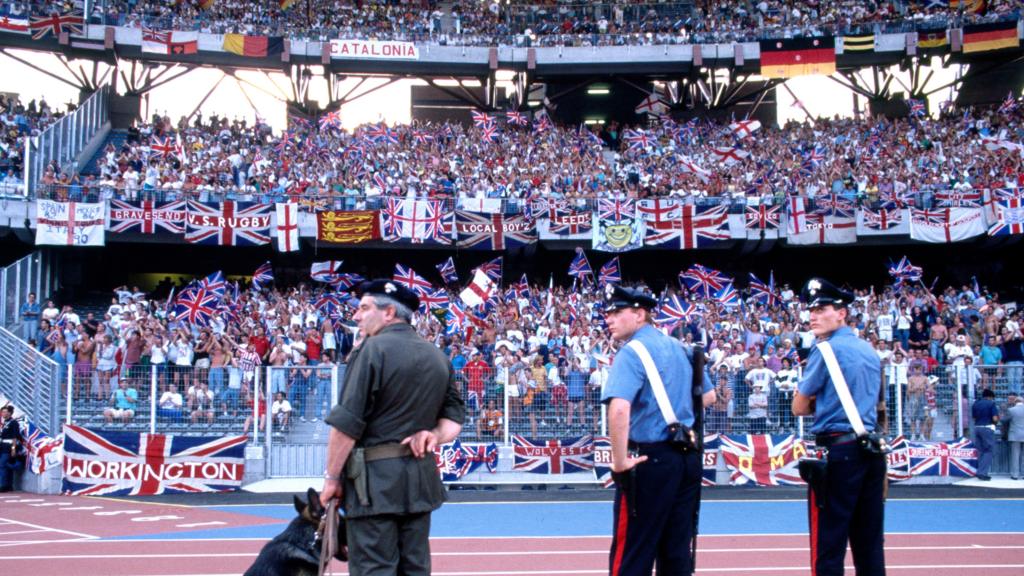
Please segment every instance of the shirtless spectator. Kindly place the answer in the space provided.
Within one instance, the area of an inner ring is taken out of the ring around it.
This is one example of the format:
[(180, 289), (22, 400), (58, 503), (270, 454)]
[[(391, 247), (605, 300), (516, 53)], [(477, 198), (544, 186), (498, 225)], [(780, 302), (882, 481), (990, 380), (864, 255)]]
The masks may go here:
[(910, 429), (912, 440), (922, 440), (924, 436), (924, 428), (927, 414), (926, 413), (927, 408), (925, 398), (925, 394), (928, 387), (928, 379), (919, 363), (911, 364), (910, 373), (907, 382), (905, 404), (903, 408), (907, 424)]

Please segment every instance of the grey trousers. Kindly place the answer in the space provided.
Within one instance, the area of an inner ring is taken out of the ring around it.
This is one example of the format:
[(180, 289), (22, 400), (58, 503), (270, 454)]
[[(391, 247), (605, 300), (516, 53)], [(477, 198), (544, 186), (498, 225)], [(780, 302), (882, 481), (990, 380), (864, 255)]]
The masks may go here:
[(1022, 447), (1024, 447), (1024, 442), (1020, 441), (1010, 441), (1010, 475), (1014, 478), (1021, 478), (1021, 465)]
[(431, 562), (429, 544), (430, 512), (411, 515), (383, 515), (360, 518), (348, 518), (347, 523), (347, 542), (350, 556), (348, 566), (351, 576), (429, 576), (431, 572)]

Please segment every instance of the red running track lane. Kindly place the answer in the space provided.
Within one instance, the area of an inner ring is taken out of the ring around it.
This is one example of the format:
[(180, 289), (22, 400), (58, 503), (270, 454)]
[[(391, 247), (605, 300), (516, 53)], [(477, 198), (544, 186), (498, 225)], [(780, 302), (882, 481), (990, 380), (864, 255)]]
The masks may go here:
[[(250, 540), (173, 540), (117, 541), (88, 540), (17, 546), (3, 550), (4, 566), (13, 574), (39, 574), (39, 567), (58, 565), (74, 576), (203, 576), (241, 574), (251, 563), (263, 542)], [(433, 539), (434, 576), (585, 576), (606, 574), (609, 538), (471, 538)], [(1024, 545), (1021, 534), (890, 535), (887, 539), (887, 563), (890, 574), (918, 576), (958, 576), (970, 573), (983, 573), (997, 576), (1024, 573)], [(751, 574), (771, 576), (808, 574), (806, 536), (703, 536), (700, 541), (697, 573), (709, 575)], [(334, 574), (347, 574), (344, 564), (334, 563)]]

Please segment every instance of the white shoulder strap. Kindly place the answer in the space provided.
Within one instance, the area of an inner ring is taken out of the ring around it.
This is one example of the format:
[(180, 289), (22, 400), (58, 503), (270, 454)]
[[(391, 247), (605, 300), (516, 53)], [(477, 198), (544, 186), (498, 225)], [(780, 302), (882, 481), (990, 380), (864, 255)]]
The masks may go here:
[(652, 388), (653, 393), (664, 419), (669, 426), (676, 424), (678, 420), (668, 398), (663, 382), (651, 356), (649, 352), (643, 344), (639, 341), (634, 339), (627, 344), (636, 353), (645, 369)]
[(840, 368), (833, 349), (828, 341), (818, 342), (817, 347), (823, 358), (843, 409), (855, 432), (860, 437), (868, 434), (849, 390), (848, 385)]

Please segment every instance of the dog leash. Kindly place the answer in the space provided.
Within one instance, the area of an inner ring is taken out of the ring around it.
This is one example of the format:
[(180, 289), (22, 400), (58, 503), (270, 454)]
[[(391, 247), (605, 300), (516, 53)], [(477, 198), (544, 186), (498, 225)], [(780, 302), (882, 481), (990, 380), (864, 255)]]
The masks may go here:
[(337, 532), (339, 519), (338, 512), (338, 499), (332, 499), (328, 504), (318, 530), (321, 537), (321, 549), (318, 574), (321, 576), (326, 576), (333, 573), (328, 567), (337, 551)]

